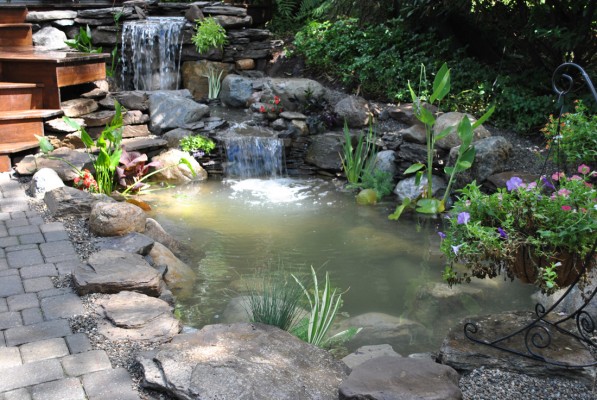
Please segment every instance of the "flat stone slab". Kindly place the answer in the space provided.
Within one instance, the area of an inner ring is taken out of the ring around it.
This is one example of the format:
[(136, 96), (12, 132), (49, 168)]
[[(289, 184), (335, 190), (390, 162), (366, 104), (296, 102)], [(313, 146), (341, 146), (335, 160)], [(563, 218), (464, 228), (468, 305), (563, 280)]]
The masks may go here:
[[(459, 371), (470, 371), (482, 367), (490, 369), (498, 369), (540, 377), (563, 377), (583, 382), (591, 388), (594, 380), (594, 372), (591, 368), (585, 369), (574, 369), (559, 367), (513, 354), (485, 345), (476, 343), (465, 337), (463, 328), (466, 322), (474, 322), (478, 329), (476, 334), (470, 333), (474, 338), (487, 341), (493, 341), (516, 331), (535, 319), (536, 315), (532, 312), (508, 312), (497, 314), (473, 317), (468, 317), (451, 329), (442, 344), (438, 358), (440, 362), (450, 366)], [(547, 344), (548, 336), (546, 331), (538, 326), (529, 332), (529, 347), (537, 354), (550, 360), (556, 360), (567, 364), (580, 365), (593, 363), (594, 359), (588, 349), (569, 335), (559, 334), (555, 328), (549, 327), (551, 344), (543, 349), (533, 346), (531, 339), (536, 334), (542, 335), (542, 344)], [(501, 347), (506, 347), (525, 354), (529, 354), (526, 348), (524, 332), (500, 343)], [(577, 333), (573, 320), (571, 326), (564, 326)]]
[(162, 300), (138, 293), (126, 291), (97, 300), (94, 311), (104, 318), (98, 322), (98, 331), (110, 340), (128, 340), (158, 342), (168, 342), (181, 331), (180, 321), (173, 317), (171, 305)]
[(455, 370), (447, 366), (439, 364), (429, 360), (416, 359), (391, 356), (382, 356), (365, 362), (355, 367), (348, 378), (339, 387), (339, 400), (393, 400), (397, 399), (414, 400), (462, 400), (462, 394), (458, 386), (459, 375)]
[(100, 249), (118, 250), (143, 255), (147, 255), (155, 243), (155, 240), (141, 233), (133, 232), (126, 235), (117, 237), (112, 237), (98, 238), (95, 245)]
[(74, 272), (73, 279), (77, 292), (81, 295), (92, 293), (104, 293), (109, 294), (124, 291), (135, 291), (152, 296), (159, 296), (160, 290), (160, 275), (158, 271), (150, 266), (140, 255), (114, 250), (102, 250), (89, 257), (87, 265), (78, 267)]
[(217, 399), (233, 399), (237, 400), (262, 399), (290, 400), (303, 399), (338, 400), (338, 386), (347, 374), (346, 366), (332, 357), (328, 352), (306, 343), (286, 332), (275, 327), (262, 324), (238, 323), (206, 326), (198, 332), (176, 336), (172, 342), (138, 356), (144, 375), (143, 385), (164, 391), (176, 398), (190, 398), (198, 400)]

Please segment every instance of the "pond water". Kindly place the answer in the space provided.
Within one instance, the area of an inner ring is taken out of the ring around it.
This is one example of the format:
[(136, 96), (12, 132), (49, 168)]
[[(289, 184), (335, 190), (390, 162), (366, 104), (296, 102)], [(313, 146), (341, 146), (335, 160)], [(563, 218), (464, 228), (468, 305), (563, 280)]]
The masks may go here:
[(186, 261), (197, 271), (199, 278), (194, 287), (175, 294), (185, 324), (197, 327), (221, 321), (225, 307), (232, 298), (241, 295), (252, 286), (264, 270), (279, 271), (282, 267), (285, 273), (308, 274), (313, 265), (322, 280), (328, 270), (333, 285), (347, 292), (343, 295), (342, 318), (375, 312), (410, 321), (417, 325), (417, 333), (400, 342), (395, 350), (403, 354), (424, 351), (437, 351), (448, 329), (464, 316), (530, 308), (532, 287), (501, 279), (481, 280), (460, 287), (467, 291), (459, 296), (449, 296), (451, 292), (442, 282), (443, 260), (439, 251), (439, 238), (436, 232), (439, 220), (426, 218), (389, 221), (386, 216), (393, 211), (394, 202), (372, 206), (357, 206), (353, 193), (340, 190), (333, 182), (320, 179), (247, 179), (243, 180), (211, 180), (156, 192), (146, 198), (153, 208), (153, 217), (171, 234), (188, 245), (191, 253)]

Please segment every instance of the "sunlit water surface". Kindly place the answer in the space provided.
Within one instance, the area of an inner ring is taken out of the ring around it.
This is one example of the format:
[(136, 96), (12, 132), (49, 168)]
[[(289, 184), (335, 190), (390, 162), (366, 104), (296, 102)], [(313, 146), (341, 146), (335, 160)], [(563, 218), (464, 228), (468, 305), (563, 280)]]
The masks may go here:
[(528, 309), (531, 305), (532, 287), (501, 279), (477, 281), (463, 287), (471, 292), (453, 298), (427, 295), (429, 284), (440, 283), (443, 260), (438, 249), (437, 220), (429, 219), (389, 221), (387, 217), (395, 203), (361, 207), (355, 203), (354, 194), (338, 190), (332, 182), (316, 179), (306, 180), (286, 179), (270, 180), (249, 179), (243, 180), (208, 181), (156, 192), (147, 199), (153, 208), (153, 216), (171, 234), (191, 248), (189, 263), (197, 272), (199, 279), (193, 288), (176, 294), (179, 308), (186, 324), (197, 327), (221, 321), (223, 311), (231, 298), (241, 295), (262, 279), (254, 276), (267, 268), (277, 272), (283, 265), (284, 271), (307, 274), (311, 265), (318, 270), (321, 279), (328, 270), (334, 286), (347, 291), (343, 296), (342, 318), (373, 312), (404, 318), (417, 323), (418, 329), (396, 351), (405, 354), (422, 351), (436, 351), (447, 331), (465, 315), (484, 314), (505, 310)]

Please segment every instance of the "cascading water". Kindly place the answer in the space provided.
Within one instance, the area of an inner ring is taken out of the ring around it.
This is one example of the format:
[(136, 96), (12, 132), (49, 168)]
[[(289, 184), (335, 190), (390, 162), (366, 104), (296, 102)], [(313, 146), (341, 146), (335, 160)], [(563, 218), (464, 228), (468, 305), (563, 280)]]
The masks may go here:
[(123, 25), (122, 38), (122, 89), (127, 90), (162, 90), (177, 89), (179, 84), (179, 75), (182, 46), (183, 28), (186, 21), (184, 17), (149, 17), (144, 20), (127, 22)]
[(225, 146), (227, 158), (225, 169), (226, 176), (231, 177), (244, 179), (258, 177), (270, 177), (274, 178), (283, 176), (285, 172), (284, 151), (284, 145), (283, 140), (277, 138), (249, 136), (250, 137), (230, 137), (225, 139)]

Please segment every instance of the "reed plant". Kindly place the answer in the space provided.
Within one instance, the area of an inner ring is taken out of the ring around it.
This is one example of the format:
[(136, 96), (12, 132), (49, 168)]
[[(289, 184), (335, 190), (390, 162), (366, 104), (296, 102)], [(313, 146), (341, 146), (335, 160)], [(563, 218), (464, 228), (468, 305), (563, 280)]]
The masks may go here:
[(360, 182), (364, 174), (369, 173), (373, 170), (376, 152), (374, 142), (374, 133), (373, 128), (370, 124), (367, 135), (358, 134), (356, 145), (353, 146), (351, 135), (346, 120), (344, 126), (344, 136), (345, 138), (342, 151), (340, 155), (343, 169), (349, 184), (356, 185)]

